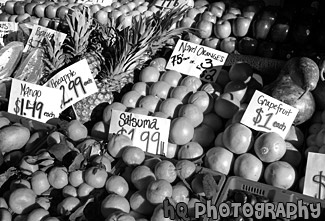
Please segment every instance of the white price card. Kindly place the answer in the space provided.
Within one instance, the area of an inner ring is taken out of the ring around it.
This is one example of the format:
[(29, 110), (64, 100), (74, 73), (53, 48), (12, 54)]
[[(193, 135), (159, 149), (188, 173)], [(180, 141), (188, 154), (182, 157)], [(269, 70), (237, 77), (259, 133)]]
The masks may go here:
[(66, 34), (55, 30), (38, 25), (33, 25), (33, 28), (23, 52), (27, 52), (34, 48), (38, 47), (41, 44), (45, 37), (49, 39), (50, 40), (55, 37), (59, 39), (59, 42), (63, 43), (66, 37)]
[(123, 134), (130, 137), (133, 141), (133, 145), (136, 146), (149, 153), (160, 155), (166, 155), (167, 153), (168, 140), (169, 136), (170, 123), (170, 119), (161, 118), (126, 112), (116, 110), (112, 110), (112, 114), (110, 123), (109, 134)]
[(84, 59), (75, 63), (64, 69), (51, 78), (46, 84), (46, 86), (60, 89), (61, 99), (61, 103), (60, 107), (62, 111), (86, 97), (87, 97), (99, 91), (97, 87), (86, 59)]
[(56, 95), (60, 92), (58, 89), (46, 87), (30, 83), (16, 79), (12, 79), (12, 83), (11, 88), (10, 95), (9, 99), (8, 112), (14, 114), (31, 119), (45, 123), (50, 119), (59, 117), (61, 111), (60, 106), (61, 102), (61, 98)]
[(253, 129), (258, 131), (269, 132), (274, 132), (278, 133), (281, 137), (285, 138), (299, 110), (266, 94), (256, 90), (248, 105), (248, 106), (241, 120), (241, 123)]
[(309, 152), (308, 155), (304, 183), (303, 194), (323, 200), (325, 199), (325, 168), (324, 164), (325, 160), (325, 154), (319, 153), (315, 153)]
[(0, 45), (4, 46), (4, 37), (12, 32), (17, 32), (18, 30), (18, 23), (14, 22), (8, 22), (0, 21)]
[(224, 52), (220, 51), (204, 46), (182, 40), (178, 40), (178, 41), (168, 62), (166, 68), (172, 70), (174, 70), (187, 75), (195, 76), (206, 82), (215, 82), (220, 72), (222, 67), (226, 61), (228, 54)]

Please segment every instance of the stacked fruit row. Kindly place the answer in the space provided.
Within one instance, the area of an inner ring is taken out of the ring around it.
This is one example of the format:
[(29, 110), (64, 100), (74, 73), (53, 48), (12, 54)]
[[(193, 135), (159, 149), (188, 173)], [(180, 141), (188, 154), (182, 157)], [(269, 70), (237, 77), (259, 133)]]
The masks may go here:
[(307, 56), (315, 59), (324, 52), (324, 46), (323, 41), (324, 35), (324, 31), (321, 27), (325, 20), (321, 14), (321, 10), (313, 6), (309, 6), (301, 8), (292, 6), (285, 8), (270, 6), (265, 6), (264, 1), (250, 1), (246, 4), (228, 3), (232, 1), (219, 1), (211, 3), (205, 0), (199, 0), (195, 2), (195, 7), (189, 10), (187, 14), (179, 24), (181, 27), (192, 27), (198, 29), (195, 35), (190, 34), (184, 38), (192, 42), (205, 45), (214, 48), (230, 53), (239, 53), (245, 55), (255, 55), (263, 57), (273, 58), (286, 60), (294, 56)]

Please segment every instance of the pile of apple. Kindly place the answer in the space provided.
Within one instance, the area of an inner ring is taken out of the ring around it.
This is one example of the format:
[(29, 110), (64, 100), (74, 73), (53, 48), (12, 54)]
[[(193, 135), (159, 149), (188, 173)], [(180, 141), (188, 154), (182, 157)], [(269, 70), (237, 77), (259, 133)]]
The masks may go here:
[(232, 1), (219, 1), (210, 3), (206, 0), (197, 0), (193, 8), (188, 11), (186, 16), (180, 21), (179, 26), (186, 27), (191, 27), (197, 29), (196, 33), (186, 35), (184, 39), (229, 53), (237, 53), (245, 55), (255, 55), (263, 57), (281, 59), (286, 60), (294, 56), (306, 56), (315, 59), (324, 52), (324, 30), (321, 28), (325, 20), (321, 14), (321, 10), (316, 7), (310, 6), (299, 8), (299, 4), (283, 8), (276, 6), (265, 6), (264, 1), (242, 1), (246, 3), (228, 3)]
[[(0, 21), (19, 22), (30, 22), (46, 27), (54, 28), (58, 25), (59, 19), (63, 19), (70, 9), (81, 7), (88, 4), (73, 0), (71, 1), (60, 1), (38, 0), (30, 0), (28, 1), (6, 1), (3, 11), (0, 15)], [(93, 15), (100, 23), (107, 24), (109, 18), (115, 19), (123, 28), (132, 25), (132, 18), (137, 15), (150, 16), (159, 9), (154, 5), (149, 8), (148, 9), (149, 3), (144, 0), (135, 0), (133, 1), (125, 1), (121, 2), (117, 1), (109, 5), (105, 6), (98, 4), (90, 4), (89, 6)]]

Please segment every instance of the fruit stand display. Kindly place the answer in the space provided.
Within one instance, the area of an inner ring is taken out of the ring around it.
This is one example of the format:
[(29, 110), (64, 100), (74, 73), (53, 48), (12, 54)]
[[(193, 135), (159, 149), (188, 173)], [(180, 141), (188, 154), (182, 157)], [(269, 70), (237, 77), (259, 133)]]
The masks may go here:
[[(268, 6), (262, 1), (220, 1), (212, 3), (202, 0), (179, 5), (180, 1), (148, 2), (143, 0), (104, 2), (98, 3), (90, 2), (33, 0), (29, 1), (5, 1), (0, 16), (0, 30), (3, 34), (0, 50), (0, 212), (1, 220), (151, 220), (211, 220), (206, 214), (195, 218), (195, 204), (220, 206), (225, 203), (297, 203), (301, 199), (305, 204), (320, 203), (322, 217), (325, 206), (324, 200), (303, 195), (308, 153), (325, 153), (324, 131), (325, 115), (324, 95), (323, 30), (315, 28), (325, 21), (320, 14), (321, 5), (308, 5), (305, 22), (299, 17), (300, 9), (283, 6)], [(213, 75), (186, 73), (184, 62), (194, 63), (202, 58), (190, 59), (190, 53), (198, 48), (209, 58), (226, 56), (220, 68), (208, 58), (200, 64), (198, 69), (212, 70)], [(233, 217), (233, 210), (228, 220), (253, 220), (243, 216), (244, 212), (239, 208), (239, 216)], [(175, 51), (184, 40), (183, 53), (177, 55)], [(281, 221), (296, 217), (277, 217)], [(166, 210), (173, 217), (164, 217)], [(7, 31), (2, 27), (10, 27), (11, 31)], [(185, 69), (176, 70), (177, 65)], [(62, 105), (50, 106), (58, 102)], [(175, 7), (168, 8), (172, 2)], [(203, 65), (212, 65), (209, 69)]]

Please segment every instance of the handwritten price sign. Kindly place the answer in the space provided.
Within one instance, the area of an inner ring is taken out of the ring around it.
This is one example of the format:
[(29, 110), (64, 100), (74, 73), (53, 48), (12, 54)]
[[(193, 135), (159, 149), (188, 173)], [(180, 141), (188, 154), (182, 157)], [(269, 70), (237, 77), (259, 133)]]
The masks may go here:
[(144, 115), (112, 110), (112, 115), (110, 124), (109, 133), (114, 134), (123, 134), (130, 137), (133, 141), (133, 145), (137, 146), (141, 148), (145, 151), (154, 154), (158, 154), (163, 155), (167, 154), (167, 148), (169, 135), (170, 123), (170, 119), (161, 118), (157, 117), (153, 117)]
[(45, 37), (49, 39), (50, 41), (53, 37), (57, 37), (62, 44), (66, 37), (66, 34), (58, 31), (41, 26), (37, 25), (34, 25), (33, 28), (23, 52), (27, 52), (33, 48), (35, 48), (39, 46), (41, 44)]
[(215, 82), (227, 58), (228, 54), (208, 47), (195, 44), (187, 41), (179, 40), (176, 45), (166, 67), (168, 69), (177, 71), (187, 75), (195, 76), (199, 78), (204, 81), (211, 82)]
[(18, 31), (18, 23), (12, 22), (5, 22), (1, 21), (0, 24), (0, 44), (3, 45), (4, 45), (4, 37), (9, 34), (9, 33)]
[(61, 98), (62, 100), (60, 107), (62, 111), (84, 98), (98, 92), (98, 90), (86, 59), (77, 62), (61, 71), (49, 80), (46, 84), (46, 86), (60, 89), (62, 96)]
[(12, 82), (9, 101), (8, 112), (14, 114), (35, 120), (42, 122), (45, 122), (54, 117), (58, 117), (61, 111), (59, 107), (61, 100), (57, 95), (59, 90), (57, 89), (45, 87), (15, 79), (12, 79)]
[(247, 126), (258, 131), (269, 132), (276, 132), (284, 138), (288, 132), (295, 118), (298, 113), (298, 109), (295, 108), (280, 101), (257, 90), (256, 90), (240, 122)]
[(325, 154), (318, 153), (314, 153), (310, 152), (308, 154), (306, 170), (304, 185), (303, 194), (307, 195), (323, 200), (325, 199), (325, 169), (324, 165), (325, 159)]

